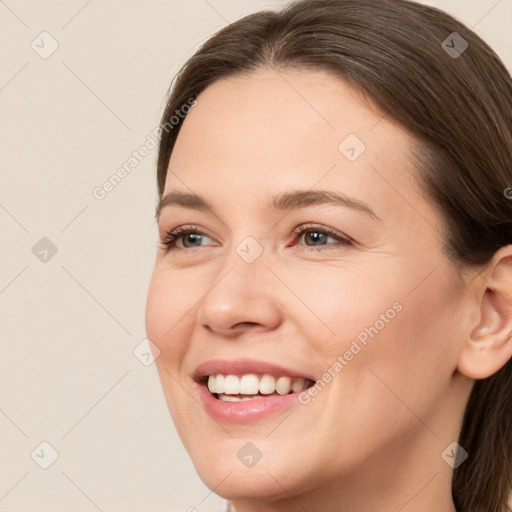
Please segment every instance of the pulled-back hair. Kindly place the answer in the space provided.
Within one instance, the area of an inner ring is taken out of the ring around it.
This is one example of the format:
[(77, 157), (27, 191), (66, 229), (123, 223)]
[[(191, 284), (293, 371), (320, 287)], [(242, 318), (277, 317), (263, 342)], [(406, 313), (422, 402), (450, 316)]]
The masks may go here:
[[(176, 76), (163, 117), (158, 159), (157, 178), (159, 196), (163, 193), (170, 157), (185, 115), (168, 130), (175, 112), (215, 81), (229, 76), (246, 75), (262, 67), (307, 69), (330, 71), (359, 90), (390, 118), (396, 120), (413, 135), (417, 144), (417, 175), (425, 193), (442, 212), (444, 251), (457, 269), (486, 265), (498, 249), (512, 242), (512, 80), (504, 65), (490, 47), (468, 28), (443, 11), (405, 0), (302, 0), (291, 4), (280, 12), (264, 11), (244, 17), (215, 34), (189, 59)], [(466, 407), (459, 442), (469, 454), (468, 460), (454, 471), (452, 486), (453, 499), (458, 512), (505, 512), (512, 484), (512, 363), (510, 359), (503, 368), (489, 378), (476, 381)]]

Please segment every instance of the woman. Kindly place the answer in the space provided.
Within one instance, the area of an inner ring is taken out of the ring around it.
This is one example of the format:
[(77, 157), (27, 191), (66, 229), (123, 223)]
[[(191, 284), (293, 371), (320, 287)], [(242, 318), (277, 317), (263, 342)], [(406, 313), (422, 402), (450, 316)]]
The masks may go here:
[(294, 3), (280, 12), (259, 12), (235, 22), (207, 41), (180, 71), (163, 115), (158, 167), (160, 245), (147, 299), (146, 333), (162, 353), (156, 362), (168, 406), (181, 438), (202, 480), (237, 512), (366, 511), (506, 512), (512, 481), (512, 200), (512, 80), (495, 53), (473, 32), (440, 10), (403, 0), (307, 0)]

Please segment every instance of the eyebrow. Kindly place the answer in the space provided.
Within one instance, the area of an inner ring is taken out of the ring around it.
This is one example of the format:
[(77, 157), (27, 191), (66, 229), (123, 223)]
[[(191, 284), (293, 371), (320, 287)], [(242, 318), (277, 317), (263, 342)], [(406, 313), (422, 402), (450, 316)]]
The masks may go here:
[[(278, 194), (272, 197), (271, 200), (266, 202), (266, 206), (271, 210), (292, 210), (314, 205), (336, 205), (346, 207), (366, 214), (377, 220), (381, 220), (366, 203), (337, 192), (326, 190), (299, 190)], [(167, 207), (175, 206), (202, 211), (214, 211), (213, 206), (198, 194), (176, 191), (167, 194), (160, 199), (155, 212), (155, 217), (158, 220), (163, 209)]]

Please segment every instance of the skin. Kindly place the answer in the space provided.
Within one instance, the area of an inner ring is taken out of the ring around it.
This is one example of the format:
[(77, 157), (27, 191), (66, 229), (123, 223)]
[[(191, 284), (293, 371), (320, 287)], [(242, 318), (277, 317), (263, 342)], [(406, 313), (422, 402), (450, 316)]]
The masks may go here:
[[(512, 262), (510, 247), (504, 248), (487, 268), (458, 273), (442, 250), (441, 215), (418, 186), (411, 152), (414, 142), (407, 132), (383, 115), (350, 86), (324, 72), (261, 69), (247, 76), (219, 80), (204, 90), (184, 122), (171, 157), (164, 195), (171, 191), (195, 192), (212, 204), (214, 212), (174, 206), (162, 209), (158, 224), (160, 239), (179, 226), (192, 224), (206, 235), (192, 248), (184, 248), (182, 237), (174, 251), (158, 250), (147, 301), (146, 333), (161, 352), (156, 362), (167, 403), (180, 436), (203, 482), (218, 494), (232, 501), (237, 512), (309, 511), (454, 512), (451, 487), (452, 469), (440, 455), (458, 436), (464, 408), (475, 380), (496, 372), (511, 356), (511, 292)], [(249, 424), (221, 424), (211, 419), (198, 400), (192, 376), (195, 368), (206, 360), (247, 358), (281, 364), (320, 379), (357, 336), (397, 302), (403, 307), (309, 403)], [(269, 196), (298, 189), (337, 191), (367, 204), (379, 218), (339, 205), (312, 205), (292, 211), (271, 211), (267, 206)], [(294, 228), (307, 223), (330, 228), (353, 240), (349, 246), (329, 237), (324, 245), (304, 234), (292, 239)], [(255, 238), (264, 252), (252, 263), (245, 262), (234, 249), (247, 235)], [(367, 148), (354, 162), (349, 161), (337, 147), (350, 134), (356, 134)], [(250, 440), (262, 452), (262, 459), (250, 469), (242, 465), (236, 454)]]

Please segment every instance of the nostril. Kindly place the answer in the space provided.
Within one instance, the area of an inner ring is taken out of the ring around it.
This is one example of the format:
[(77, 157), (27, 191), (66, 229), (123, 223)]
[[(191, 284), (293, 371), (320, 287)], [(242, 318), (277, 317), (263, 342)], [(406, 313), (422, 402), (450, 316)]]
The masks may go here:
[(250, 326), (248, 327), (258, 326), (259, 324), (255, 322), (241, 322), (234, 325), (233, 328), (244, 327)]

